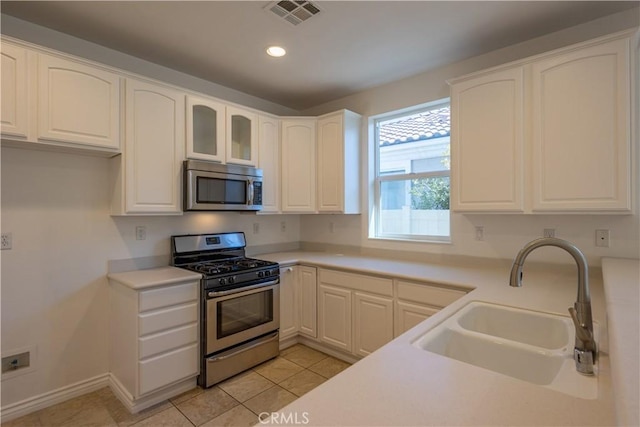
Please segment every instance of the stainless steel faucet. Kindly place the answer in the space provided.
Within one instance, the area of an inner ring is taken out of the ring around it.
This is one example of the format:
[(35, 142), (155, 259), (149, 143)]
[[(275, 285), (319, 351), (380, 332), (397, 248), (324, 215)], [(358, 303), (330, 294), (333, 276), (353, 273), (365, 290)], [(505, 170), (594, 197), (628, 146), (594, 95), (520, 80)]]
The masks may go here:
[(576, 246), (569, 242), (558, 238), (540, 238), (530, 242), (521, 249), (514, 260), (510, 275), (510, 287), (522, 287), (522, 270), (526, 257), (534, 250), (543, 246), (554, 246), (565, 250), (573, 257), (577, 264), (578, 270), (578, 284), (577, 299), (573, 307), (568, 308), (576, 330), (575, 336), (574, 355), (577, 371), (586, 375), (593, 375), (597, 352), (596, 344), (593, 334), (593, 326), (588, 278), (588, 266), (584, 255)]

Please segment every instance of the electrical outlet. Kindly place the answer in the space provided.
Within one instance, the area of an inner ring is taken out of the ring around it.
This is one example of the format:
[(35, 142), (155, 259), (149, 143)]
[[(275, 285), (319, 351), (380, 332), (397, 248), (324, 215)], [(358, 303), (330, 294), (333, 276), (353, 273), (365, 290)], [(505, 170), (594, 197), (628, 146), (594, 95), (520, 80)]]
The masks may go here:
[(545, 228), (543, 231), (543, 237), (547, 238), (551, 238), (555, 237), (555, 229), (549, 228)]
[(26, 368), (30, 366), (30, 352), (23, 352), (25, 353), (16, 354), (4, 357), (2, 357), (2, 373), (14, 371), (22, 368)]
[(482, 226), (476, 226), (475, 229), (475, 240), (479, 241), (483, 241), (484, 239), (484, 227)]
[(260, 224), (256, 222), (257, 223), (253, 223), (253, 234), (259, 234), (260, 228)]
[(8, 250), (12, 248), (12, 233), (2, 233), (0, 239), (0, 249), (3, 250)]
[(599, 247), (603, 247), (608, 248), (610, 243), (609, 229), (599, 229), (601, 230), (596, 230), (595, 234), (596, 236), (596, 246)]
[(329, 231), (330, 233), (334, 233), (334, 224), (333, 222), (329, 222)]
[(281, 232), (286, 232), (286, 222), (284, 221), (283, 220), (280, 224), (280, 228)]
[(136, 226), (135, 230), (136, 236), (136, 240), (146, 240), (146, 227), (144, 226)]

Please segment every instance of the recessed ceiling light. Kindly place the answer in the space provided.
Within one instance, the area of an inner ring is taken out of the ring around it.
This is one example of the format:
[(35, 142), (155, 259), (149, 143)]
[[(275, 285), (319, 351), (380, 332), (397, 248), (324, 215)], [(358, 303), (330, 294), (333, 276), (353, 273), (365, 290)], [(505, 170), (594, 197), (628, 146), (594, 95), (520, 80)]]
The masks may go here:
[(287, 51), (283, 48), (279, 46), (271, 46), (266, 49), (267, 54), (273, 57), (281, 57), (285, 55)]

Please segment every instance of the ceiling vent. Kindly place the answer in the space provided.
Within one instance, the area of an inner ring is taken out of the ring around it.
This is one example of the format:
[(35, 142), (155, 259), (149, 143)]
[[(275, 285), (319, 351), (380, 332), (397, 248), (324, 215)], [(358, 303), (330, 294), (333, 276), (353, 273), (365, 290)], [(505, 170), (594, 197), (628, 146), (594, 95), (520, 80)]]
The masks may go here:
[(320, 10), (316, 5), (316, 4), (309, 1), (292, 1), (284, 0), (272, 3), (267, 6), (268, 9), (279, 17), (294, 25), (297, 25), (307, 20), (320, 12)]

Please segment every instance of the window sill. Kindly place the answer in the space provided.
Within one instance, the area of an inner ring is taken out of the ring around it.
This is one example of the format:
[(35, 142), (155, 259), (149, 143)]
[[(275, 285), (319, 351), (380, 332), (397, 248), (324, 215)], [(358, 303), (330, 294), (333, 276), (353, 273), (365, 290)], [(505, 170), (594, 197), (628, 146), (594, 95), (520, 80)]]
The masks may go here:
[(424, 239), (413, 238), (393, 237), (388, 236), (383, 237), (373, 236), (369, 236), (367, 240), (378, 241), (399, 242), (403, 243), (430, 244), (444, 244), (448, 245), (452, 244), (451, 237), (445, 237), (438, 239), (435, 238), (431, 239), (426, 238)]

